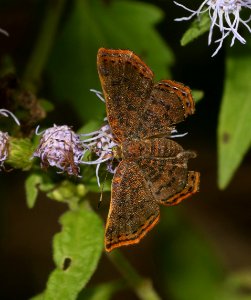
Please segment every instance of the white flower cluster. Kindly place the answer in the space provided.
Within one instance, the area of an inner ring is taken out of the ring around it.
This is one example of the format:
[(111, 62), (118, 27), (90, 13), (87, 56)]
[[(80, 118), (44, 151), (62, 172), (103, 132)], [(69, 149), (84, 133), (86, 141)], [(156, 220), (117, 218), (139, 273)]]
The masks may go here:
[(211, 20), (211, 22), (208, 39), (208, 44), (211, 44), (212, 41), (213, 31), (215, 27), (219, 29), (221, 37), (213, 42), (218, 43), (218, 46), (212, 56), (216, 55), (222, 46), (224, 39), (228, 36), (232, 34), (232, 39), (230, 47), (231, 45), (232, 47), (236, 39), (240, 41), (243, 45), (247, 42), (239, 32), (239, 26), (242, 25), (251, 33), (251, 29), (248, 24), (251, 19), (251, 16), (247, 19), (242, 19), (240, 15), (242, 8), (251, 9), (251, 0), (204, 0), (201, 4), (197, 10), (192, 10), (181, 4), (177, 2), (173, 2), (177, 5), (183, 8), (191, 13), (188, 17), (184, 17), (175, 19), (176, 21), (180, 21), (189, 20), (195, 16), (199, 18), (201, 14), (208, 13)]

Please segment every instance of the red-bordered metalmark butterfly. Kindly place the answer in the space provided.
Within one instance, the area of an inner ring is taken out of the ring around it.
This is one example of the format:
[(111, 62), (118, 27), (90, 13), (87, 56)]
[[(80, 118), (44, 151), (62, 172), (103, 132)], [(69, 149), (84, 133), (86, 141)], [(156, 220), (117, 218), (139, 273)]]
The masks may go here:
[(117, 168), (112, 181), (111, 202), (106, 226), (105, 239), (105, 246), (107, 251), (122, 246), (138, 243), (155, 225), (159, 221), (160, 212), (159, 205), (171, 206), (179, 203), (189, 196), (198, 191), (200, 173), (193, 171), (188, 171), (187, 165), (188, 159), (196, 156), (194, 152), (185, 150), (176, 142), (172, 138), (172, 134), (175, 130), (175, 126), (195, 111), (194, 104), (190, 89), (182, 84), (171, 80), (163, 80), (157, 83), (153, 83), (153, 73), (143, 61), (130, 50), (113, 50), (101, 48), (98, 52), (97, 61), (98, 71), (103, 91), (105, 97), (107, 117), (114, 138), (117, 145), (113, 151), (122, 159)]

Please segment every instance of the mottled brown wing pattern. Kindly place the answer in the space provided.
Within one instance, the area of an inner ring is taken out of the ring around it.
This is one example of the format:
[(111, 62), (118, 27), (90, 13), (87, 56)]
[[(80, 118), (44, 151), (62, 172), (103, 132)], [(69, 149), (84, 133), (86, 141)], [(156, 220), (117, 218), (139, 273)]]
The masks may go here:
[(148, 187), (145, 179), (137, 164), (128, 160), (123, 160), (119, 165), (114, 176), (112, 183), (112, 193), (110, 207), (106, 226), (105, 241), (106, 250), (109, 251), (120, 246), (138, 243), (141, 239), (159, 220), (159, 207), (153, 196), (152, 192)]
[(153, 72), (131, 51), (110, 50), (101, 48), (98, 52), (97, 62), (99, 75), (106, 102), (107, 118), (114, 134), (118, 141), (122, 141), (129, 137), (133, 138), (138, 136), (138, 128), (140, 128), (140, 112), (145, 105), (145, 101), (149, 98), (153, 85)]
[(194, 193), (198, 191), (199, 174), (198, 172), (188, 171), (187, 168), (187, 160), (181, 160), (177, 158), (146, 159), (143, 158), (136, 161), (145, 177), (148, 187), (151, 191), (153, 195), (156, 202), (168, 206), (175, 205), (179, 203)]
[(152, 193), (156, 202), (166, 205), (174, 205), (186, 198), (198, 190), (199, 181), (199, 177), (198, 173), (192, 171), (188, 172), (187, 168), (188, 160), (197, 156), (194, 151), (185, 151), (178, 143), (171, 139), (162, 137), (160, 138), (155, 138), (137, 141), (127, 141), (122, 144), (122, 148), (123, 156), (127, 159), (131, 159), (138, 165), (140, 170), (144, 176), (148, 186)]
[(153, 139), (138, 141), (126, 141), (122, 144), (122, 148), (124, 159), (120, 164), (115, 174), (112, 185), (112, 194), (106, 232), (106, 250), (108, 251), (120, 246), (138, 243), (140, 240), (156, 223), (159, 217), (159, 204), (169, 206), (177, 204), (199, 190), (199, 173), (187, 170), (188, 159), (195, 157), (195, 153), (191, 151), (184, 151), (180, 145), (172, 140), (164, 138), (155, 138)]
[(100, 48), (98, 54), (98, 70), (101, 83), (106, 102), (107, 116), (113, 133), (119, 142), (129, 139), (139, 138), (139, 139), (163, 135), (170, 136), (172, 130), (176, 124), (184, 120), (190, 114), (194, 114), (194, 104), (190, 89), (182, 84), (169, 80), (164, 80), (154, 84), (153, 81), (153, 73), (145, 63), (131, 51), (127, 50), (111, 50)]
[(166, 136), (170, 135), (171, 131), (175, 125), (181, 122), (189, 115), (194, 113), (195, 109), (193, 100), (190, 89), (182, 84), (174, 81), (168, 80), (164, 80), (155, 84), (150, 95), (150, 97), (147, 102), (141, 116), (141, 137), (161, 136), (165, 135)]
[(193, 194), (199, 191), (200, 177), (200, 173), (195, 171), (189, 171), (188, 170), (186, 183), (183, 189), (179, 192), (175, 191), (177, 192), (172, 196), (169, 198), (164, 198), (164, 200), (160, 203), (166, 206), (171, 206), (179, 204), (182, 201), (189, 197)]

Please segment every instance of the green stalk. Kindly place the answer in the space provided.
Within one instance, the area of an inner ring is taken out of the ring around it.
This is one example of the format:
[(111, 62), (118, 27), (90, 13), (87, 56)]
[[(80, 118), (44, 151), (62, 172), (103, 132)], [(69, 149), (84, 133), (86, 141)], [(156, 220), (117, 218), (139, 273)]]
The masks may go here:
[(139, 298), (141, 300), (159, 300), (161, 299), (154, 289), (150, 280), (141, 277), (119, 250), (115, 250), (111, 253), (107, 254), (108, 258), (122, 275), (126, 281), (128, 285), (132, 288)]
[(58, 26), (64, 7), (66, 0), (48, 0), (47, 7), (41, 28), (36, 42), (32, 53), (25, 69), (23, 77), (23, 81), (24, 87), (30, 90), (31, 92), (36, 93), (40, 83), (42, 73), (44, 68), (46, 64), (51, 50), (53, 45)]

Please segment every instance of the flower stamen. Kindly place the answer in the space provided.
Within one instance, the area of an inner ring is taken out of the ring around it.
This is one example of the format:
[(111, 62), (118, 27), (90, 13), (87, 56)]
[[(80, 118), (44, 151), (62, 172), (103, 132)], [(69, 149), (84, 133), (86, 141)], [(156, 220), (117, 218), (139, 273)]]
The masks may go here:
[(17, 117), (10, 111), (6, 109), (0, 109), (0, 114), (3, 116), (7, 117), (11, 116), (18, 126), (20, 126), (20, 123)]
[(99, 173), (100, 165), (105, 162), (107, 163), (107, 168), (108, 172), (113, 173), (114, 173), (115, 170), (113, 166), (114, 157), (113, 148), (117, 146), (117, 144), (114, 140), (109, 124), (107, 122), (100, 128), (102, 129), (89, 133), (85, 134), (81, 134), (81, 136), (92, 136), (91, 138), (85, 139), (82, 141), (85, 148), (94, 153), (98, 156), (98, 159), (93, 161), (83, 161), (80, 163), (88, 165), (92, 165), (96, 164), (96, 176), (98, 185), (100, 188), (100, 184)]

